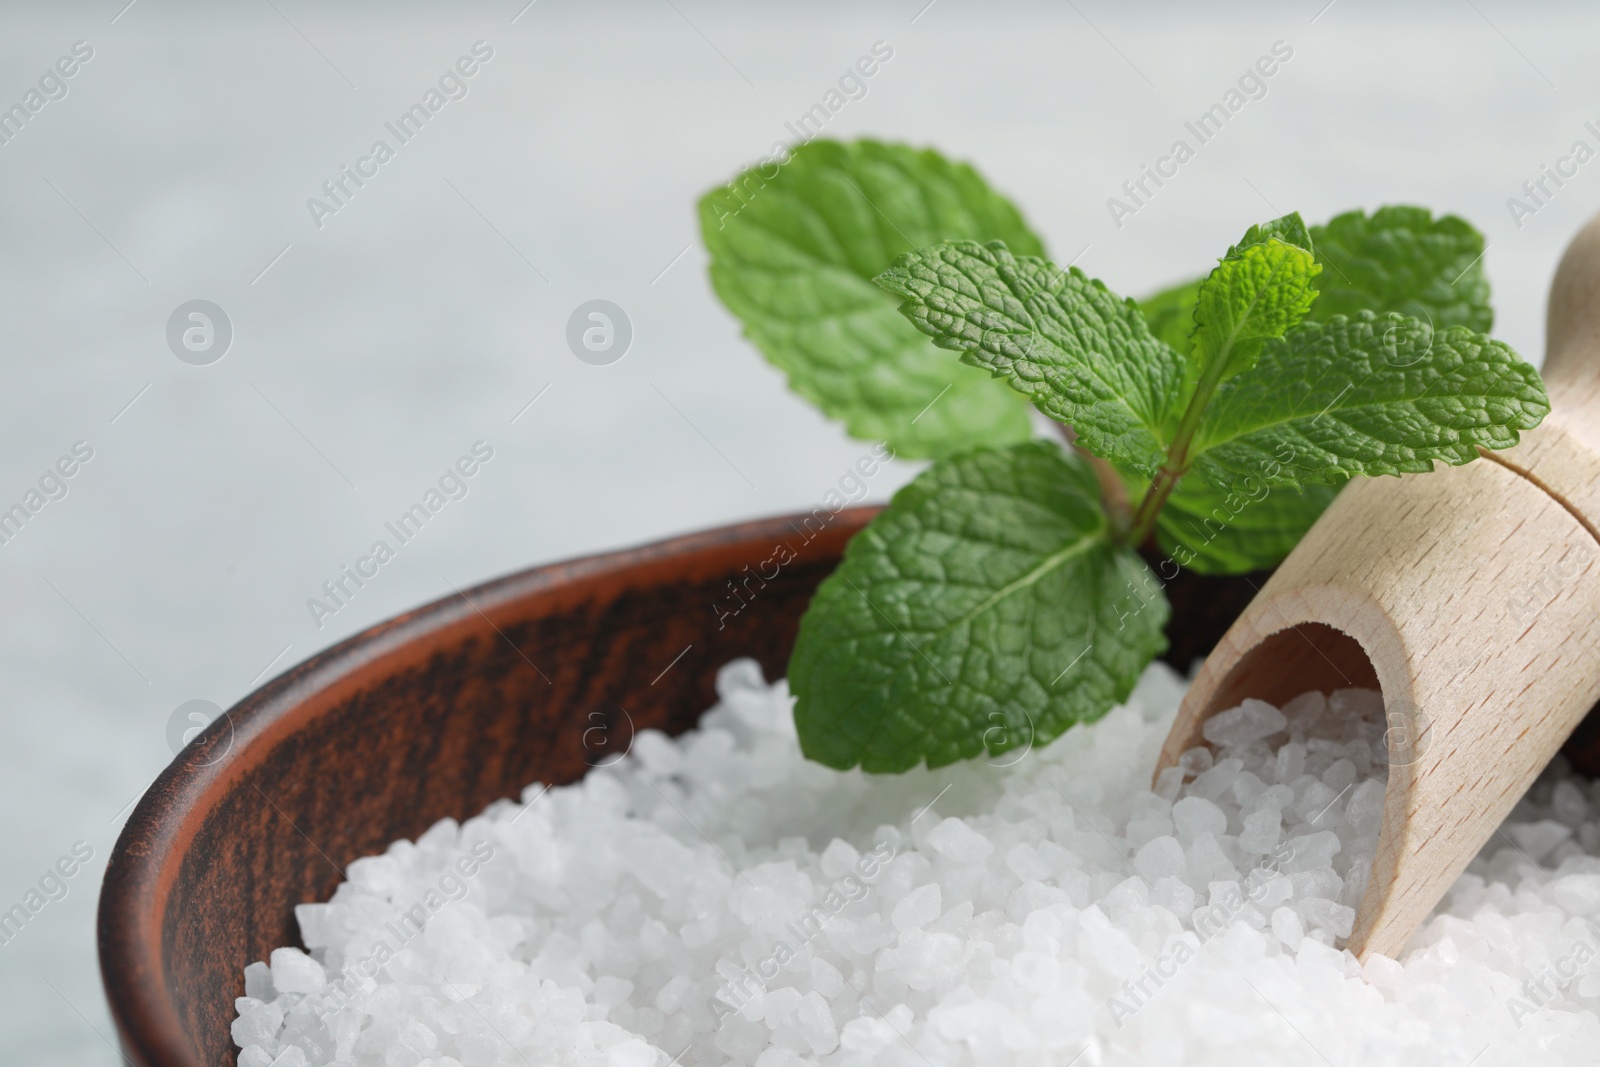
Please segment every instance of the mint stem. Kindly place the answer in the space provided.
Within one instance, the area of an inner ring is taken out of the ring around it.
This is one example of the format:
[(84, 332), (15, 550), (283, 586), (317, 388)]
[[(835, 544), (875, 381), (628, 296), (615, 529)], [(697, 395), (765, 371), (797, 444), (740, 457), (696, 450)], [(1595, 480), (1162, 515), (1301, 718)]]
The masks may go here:
[(1220, 356), (1214, 359), (1197, 385), (1180, 421), (1172, 442), (1166, 450), (1165, 459), (1134, 512), (1126, 543), (1138, 548), (1152, 535), (1161, 508), (1188, 469), (1189, 449), (1205, 409), (1221, 380), (1227, 359)]

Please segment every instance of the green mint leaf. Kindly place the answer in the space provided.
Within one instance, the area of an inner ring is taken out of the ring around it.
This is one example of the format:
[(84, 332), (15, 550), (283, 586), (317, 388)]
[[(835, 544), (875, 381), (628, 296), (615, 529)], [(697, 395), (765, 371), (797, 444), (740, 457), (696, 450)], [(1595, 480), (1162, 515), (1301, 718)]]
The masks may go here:
[(1192, 475), (1183, 479), (1167, 500), (1158, 517), (1155, 537), (1161, 550), (1172, 562), (1201, 574), (1226, 575), (1246, 573), (1278, 566), (1332, 501), (1339, 488), (1325, 485), (1308, 485), (1301, 489), (1270, 487), (1255, 477), (1240, 478), (1228, 487), (1213, 486)]
[(1460, 325), (1486, 334), (1493, 324), (1488, 282), (1483, 269), (1484, 237), (1469, 224), (1455, 215), (1434, 219), (1427, 209), (1408, 206), (1383, 207), (1369, 216), (1359, 211), (1348, 212), (1310, 230), (1316, 253), (1326, 270), (1318, 282), (1322, 292), (1309, 317), (1319, 321), (1360, 311), (1395, 312), (1427, 321), (1437, 330)]
[(1477, 448), (1502, 449), (1518, 443), (1520, 431), (1536, 427), (1550, 407), (1539, 373), (1506, 345), (1459, 326), (1437, 332), (1419, 320), (1364, 312), (1353, 318), (1336, 318), (1325, 324), (1305, 324), (1265, 346), (1255, 369), (1223, 383), (1205, 412), (1192, 446), (1190, 475), (1213, 485), (1226, 485), (1252, 475), (1271, 485), (1335, 484), (1355, 474), (1376, 475), (1430, 471), (1437, 460), (1456, 466), (1476, 458)]
[(1234, 257), (1247, 248), (1274, 238), (1303, 249), (1315, 250), (1309, 231), (1298, 212), (1294, 212), (1266, 223), (1252, 225), (1238, 244), (1229, 248), (1228, 257)]
[[(1310, 251), (1271, 236), (1235, 247), (1200, 285), (1194, 314), (1196, 326), (1192, 340), (1193, 376), (1224, 380), (1252, 367), (1266, 342), (1281, 336), (1301, 321), (1318, 293), (1312, 283), (1320, 269)], [(1253, 227), (1246, 241), (1260, 229)]]
[(833, 767), (891, 773), (1049, 741), (1075, 723), (1095, 720), (1128, 694), (1145, 665), (1162, 649), (1168, 608), (1158, 584), (1135, 552), (1111, 546), (1094, 476), (1085, 463), (1047, 441), (940, 460), (897, 494), (885, 511), (851, 541), (839, 569), (822, 584), (802, 622), (788, 672), (801, 747), (808, 757)]
[(1146, 319), (1152, 334), (1180, 353), (1190, 352), (1190, 339), (1194, 329), (1194, 311), (1203, 279), (1196, 279), (1159, 292), (1137, 302)]
[(818, 140), (796, 148), (788, 162), (753, 168), (703, 197), (699, 209), (713, 288), (769, 362), (784, 372), (792, 389), (844, 424), (858, 439), (887, 440), (901, 457), (940, 456), (977, 446), (1020, 442), (1032, 434), (1027, 409), (1003, 386), (936, 349), (897, 313), (893, 301), (870, 281), (904, 251), (952, 238), (1001, 239), (1022, 250), (1041, 253), (1042, 246), (1013, 207), (968, 166), (948, 161), (934, 152), (866, 140), (848, 144)]
[[(1137, 301), (1155, 335), (1182, 354), (1190, 351), (1190, 339), (1194, 331), (1194, 312), (1204, 278), (1198, 278), (1174, 286)], [(1228, 257), (1236, 256), (1244, 249), (1274, 237), (1286, 243), (1310, 250), (1312, 245), (1307, 228), (1296, 212), (1266, 223), (1253, 225), (1238, 244), (1229, 249)]]
[(961, 350), (965, 361), (988, 370), (1030, 398), (1044, 413), (1073, 427), (1084, 448), (1127, 469), (1151, 473), (1162, 460), (1166, 442), (1164, 431), (1183, 387), (1183, 369), (1179, 354), (1152, 334), (1136, 303), (1118, 297), (1074, 267), (1064, 272), (1040, 257), (1014, 254), (1002, 244), (965, 241), (939, 245), (906, 254), (876, 279), (883, 288), (907, 298), (899, 307), (909, 320), (942, 347)]

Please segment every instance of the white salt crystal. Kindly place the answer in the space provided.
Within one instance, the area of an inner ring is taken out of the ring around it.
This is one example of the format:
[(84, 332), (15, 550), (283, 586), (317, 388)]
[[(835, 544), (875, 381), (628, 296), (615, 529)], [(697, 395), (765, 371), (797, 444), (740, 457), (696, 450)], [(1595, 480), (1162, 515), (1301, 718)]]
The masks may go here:
[(1208, 906), (1223, 905), (1243, 900), (1243, 886), (1236, 880), (1214, 881), (1208, 884)]
[[(1373, 856), (1369, 855), (1359, 855), (1354, 858), (1344, 876), (1344, 885), (1336, 897), (1339, 902), (1352, 907), (1358, 906), (1363, 899), (1370, 877)], [(1364, 844), (1358, 840), (1357, 847), (1372, 848), (1372, 844)]]
[(819, 866), (824, 878), (836, 879), (850, 872), (860, 860), (860, 853), (849, 843), (837, 837), (832, 839), (819, 858)]
[(1304, 772), (1306, 757), (1306, 746), (1299, 742), (1290, 742), (1278, 750), (1274, 763), (1272, 777), (1279, 783), (1288, 783), (1293, 781)]
[[(802, 1039), (806, 1041), (814, 1055), (824, 1055), (833, 1051), (838, 1045), (838, 1031), (827, 1003), (817, 991), (811, 991), (803, 997), (796, 1016), (796, 1023)], [(951, 942), (957, 941), (951, 937)]]
[(679, 747), (663, 732), (653, 729), (645, 729), (636, 732), (631, 752), (645, 769), (658, 776), (668, 776), (676, 774), (682, 770), (684, 761)]
[(1203, 885), (1213, 881), (1237, 880), (1240, 873), (1227, 857), (1214, 835), (1210, 833), (1200, 833), (1187, 850), (1187, 865), (1191, 881)]
[(1106, 893), (1101, 902), (1101, 906), (1112, 920), (1119, 922), (1123, 920), (1125, 916), (1146, 906), (1149, 900), (1149, 881), (1142, 875), (1136, 875), (1125, 879)]
[[(622, 1041), (609, 1049), (606, 1054), (606, 1067), (654, 1067), (659, 1058), (654, 1048), (643, 1040), (635, 1038)], [(432, 1067), (450, 1067), (447, 1056), (432, 1061)]]
[(304, 903), (295, 906), (294, 911), (297, 923), (300, 929), (303, 942), (311, 949), (327, 946), (329, 937), (328, 924), (330, 920), (329, 905), (313, 903)]
[(965, 946), (961, 940), (950, 934), (913, 931), (906, 935), (898, 950), (897, 976), (912, 989), (926, 991), (950, 982), (959, 972)]
[(260, 1046), (254, 1044), (243, 1047), (238, 1056), (237, 1063), (238, 1067), (271, 1067), (273, 1056)]
[(1333, 719), (1382, 721), (1384, 717), (1384, 704), (1381, 694), (1373, 690), (1361, 688), (1347, 688), (1338, 690), (1330, 694), (1328, 702), (1330, 715)]
[(236, 1044), (242, 1047), (248, 1045), (258, 1045), (269, 1051), (277, 1048), (277, 1035), (282, 1025), (284, 1014), (284, 1006), (276, 1002), (264, 1003), (253, 998), (237, 998), (235, 1003), (237, 1016), (231, 1025), (231, 1034)]
[(1330, 830), (1292, 837), (1285, 843), (1292, 856), (1281, 865), (1286, 872), (1307, 871), (1330, 866), (1334, 855), (1340, 851), (1342, 843), (1338, 835)]
[(1279, 907), (1271, 913), (1271, 928), (1275, 936), (1288, 948), (1292, 950), (1298, 947), (1304, 935), (1301, 919), (1291, 907)]
[(722, 667), (718, 672), (715, 684), (716, 690), (720, 698), (726, 701), (731, 697), (746, 693), (761, 696), (766, 695), (767, 688), (762, 669), (756, 660), (747, 657), (733, 660)]
[(1163, 876), (1156, 881), (1152, 902), (1170, 912), (1180, 920), (1187, 919), (1197, 905), (1197, 895), (1192, 887), (1179, 876)]
[(694, 921), (684, 924), (679, 930), (679, 935), (685, 948), (698, 949), (713, 944), (720, 929), (721, 924), (718, 914), (714, 912), (709, 912)]
[(952, 817), (941, 820), (928, 835), (928, 844), (940, 853), (958, 862), (967, 863), (983, 862), (994, 850), (994, 845), (990, 840), (972, 829), (965, 820)]
[(438, 1046), (438, 1038), (431, 1028), (414, 1018), (408, 1018), (401, 1022), (395, 1039), (396, 1046), (416, 1054), (419, 1058), (427, 1058)]
[(1147, 843), (1139, 849), (1134, 858), (1134, 867), (1146, 878), (1156, 883), (1167, 877), (1183, 877), (1186, 871), (1186, 860), (1183, 847), (1175, 837), (1163, 836)]
[(866, 1056), (868, 1060), (897, 1042), (905, 1040), (904, 1035), (910, 1030), (914, 1016), (910, 1008), (902, 1003), (894, 1006), (877, 1017), (864, 1016), (848, 1023), (841, 1034), (841, 1046), (847, 1050)]
[(1165, 723), (1172, 710), (1178, 706), (1187, 687), (1187, 683), (1183, 676), (1157, 660), (1149, 666), (1139, 678), (1129, 699), (1130, 704), (1138, 704), (1146, 723)]
[(1362, 967), (1363, 978), (1370, 984), (1387, 991), (1397, 991), (1401, 986), (1405, 977), (1405, 967), (1394, 959), (1379, 953), (1373, 953)]
[(798, 1012), (802, 998), (801, 992), (794, 988), (786, 986), (767, 991), (761, 1002), (761, 1018), (771, 1026), (776, 1026), (789, 1020)]
[(1325, 866), (1309, 870), (1295, 871), (1287, 875), (1293, 887), (1295, 898), (1314, 897), (1331, 900), (1337, 899), (1343, 887), (1343, 880), (1337, 873)]
[(1510, 827), (1507, 832), (1525, 854), (1530, 858), (1536, 861), (1542, 860), (1558, 845), (1570, 838), (1571, 828), (1555, 821), (1546, 819), (1533, 823)]
[(1243, 808), (1248, 809), (1266, 790), (1266, 784), (1254, 773), (1250, 771), (1242, 771), (1233, 783), (1230, 792), (1233, 799)]
[(1324, 928), (1338, 937), (1348, 937), (1351, 931), (1355, 914), (1353, 909), (1328, 900), (1314, 897), (1309, 897), (1295, 902), (1293, 906), (1303, 919), (1314, 926)]
[(904, 932), (920, 928), (938, 919), (942, 909), (940, 886), (935, 882), (915, 888), (896, 904), (891, 915), (891, 921), (896, 930)]
[(1568, 914), (1586, 916), (1600, 910), (1600, 874), (1569, 874), (1555, 879), (1552, 886), (1554, 901)]
[(1247, 698), (1240, 706), (1218, 713), (1205, 721), (1202, 734), (1208, 742), (1219, 747), (1238, 747), (1269, 736), (1283, 730), (1287, 724), (1284, 714), (1267, 702)]
[(844, 977), (834, 964), (819, 956), (814, 956), (810, 965), (813, 988), (825, 998), (832, 999), (838, 997), (845, 989)]
[(1248, 874), (1251, 902), (1264, 911), (1268, 911), (1290, 900), (1295, 895), (1291, 877), (1278, 873), (1268, 873), (1259, 868)]
[(270, 1002), (276, 998), (277, 992), (272, 982), (272, 970), (266, 962), (257, 961), (246, 966), (244, 973), (246, 997), (265, 1002)]
[(308, 1061), (304, 1050), (297, 1046), (290, 1046), (282, 1051), (271, 1063), (271, 1067), (307, 1067)]
[(1339, 791), (1318, 779), (1312, 778), (1305, 783), (1292, 809), (1300, 818), (1313, 825), (1319, 825), (1328, 815), (1339, 798)]
[(1356, 767), (1352, 761), (1347, 758), (1339, 758), (1321, 775), (1321, 779), (1325, 785), (1334, 790), (1336, 794), (1341, 794), (1355, 783), (1357, 775)]
[(626, 1002), (633, 991), (633, 982), (613, 976), (607, 975), (599, 977), (595, 982), (591, 996), (596, 1004), (608, 1007)]
[(1130, 822), (1136, 821), (1157, 820), (1170, 817), (1173, 802), (1147, 790), (1134, 796), (1129, 815)]
[(1588, 805), (1581, 789), (1571, 780), (1564, 779), (1557, 782), (1552, 793), (1551, 804), (1552, 811), (1556, 819), (1573, 827), (1578, 827), (1588, 818)]
[(1381, 826), (1385, 794), (1385, 784), (1377, 779), (1368, 779), (1357, 786), (1350, 796), (1346, 811), (1346, 820), (1351, 830), (1358, 834), (1376, 833)]
[(1282, 712), (1289, 726), (1303, 735), (1315, 728), (1327, 707), (1327, 700), (1320, 691), (1310, 691), (1292, 699), (1283, 706)]
[(1051, 867), (1041, 856), (1037, 848), (1026, 842), (1018, 842), (1007, 851), (1005, 860), (1007, 869), (1024, 881), (1042, 881), (1051, 875)]
[(1268, 808), (1245, 815), (1243, 821), (1243, 829), (1238, 839), (1241, 849), (1248, 854), (1263, 855), (1272, 851), (1277, 845), (1281, 836), (1281, 812), (1275, 808)]
[(1232, 786), (1243, 766), (1242, 761), (1236, 758), (1226, 758), (1198, 776), (1189, 788), (1192, 796), (1214, 801)]
[(391, 854), (358, 858), (347, 865), (345, 872), (351, 884), (365, 891), (381, 897), (392, 898), (398, 888), (403, 884), (404, 872), (399, 862)]
[(1285, 784), (1278, 783), (1267, 787), (1256, 799), (1250, 807), (1250, 811), (1276, 810), (1280, 812), (1292, 805), (1295, 795), (1293, 788)]
[(1172, 820), (1179, 836), (1191, 840), (1204, 832), (1219, 836), (1226, 832), (1227, 817), (1217, 805), (1201, 797), (1192, 795), (1179, 800), (1173, 805)]
[(797, 1052), (785, 1046), (773, 1045), (762, 1051), (755, 1061), (755, 1067), (802, 1067), (809, 1062)]
[[(661, 986), (654, 999), (655, 1008), (667, 1014), (674, 1014), (681, 1008), (694, 985), (687, 976), (679, 974), (670, 978)], [(735, 975), (740, 972), (736, 968)]]

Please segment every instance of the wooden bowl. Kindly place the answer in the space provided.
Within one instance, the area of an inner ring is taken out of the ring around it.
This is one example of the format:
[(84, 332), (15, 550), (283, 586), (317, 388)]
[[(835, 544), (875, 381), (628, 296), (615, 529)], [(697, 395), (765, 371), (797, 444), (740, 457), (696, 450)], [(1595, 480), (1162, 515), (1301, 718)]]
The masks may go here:
[[(269, 682), (219, 718), (158, 777), (130, 816), (109, 860), (99, 907), (98, 938), (104, 984), (128, 1059), (145, 1067), (202, 1067), (235, 1062), (229, 1028), (245, 965), (299, 939), (292, 906), (326, 899), (341, 880), (343, 864), (419, 834), (443, 816), (465, 819), (532, 782), (569, 783), (599, 759), (627, 748), (635, 729), (683, 731), (714, 703), (715, 670), (735, 656), (754, 656), (772, 679), (783, 675), (801, 614), (820, 580), (832, 571), (847, 540), (877, 512), (861, 508), (843, 510), (822, 526), (812, 515), (752, 522), (617, 553), (527, 570), (431, 604), (360, 633)], [(1167, 659), (1184, 671), (1211, 647), (1250, 600), (1263, 575), (1219, 580), (1183, 574), (1166, 588), (1176, 618)], [(777, 568), (773, 552), (786, 543), (796, 558)], [(735, 615), (732, 587), (736, 582), (747, 605)]]

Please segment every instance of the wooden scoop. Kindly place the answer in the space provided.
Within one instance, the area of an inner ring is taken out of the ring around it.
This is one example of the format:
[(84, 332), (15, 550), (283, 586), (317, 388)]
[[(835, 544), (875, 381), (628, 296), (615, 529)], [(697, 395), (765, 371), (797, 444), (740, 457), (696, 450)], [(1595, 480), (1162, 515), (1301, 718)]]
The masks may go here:
[(1158, 774), (1201, 740), (1207, 717), (1253, 696), (1279, 705), (1302, 692), (1356, 686), (1381, 689), (1389, 722), (1390, 773), (1377, 852), (1348, 946), (1359, 958), (1399, 952), (1600, 696), (1600, 231), (1599, 215), (1575, 237), (1556, 272), (1548, 309), (1548, 351), (1543, 370), (1553, 412), (1516, 447), (1461, 467), (1440, 467), (1430, 474), (1354, 479), (1306, 535), (1208, 657), (1181, 706), (1158, 762)]

